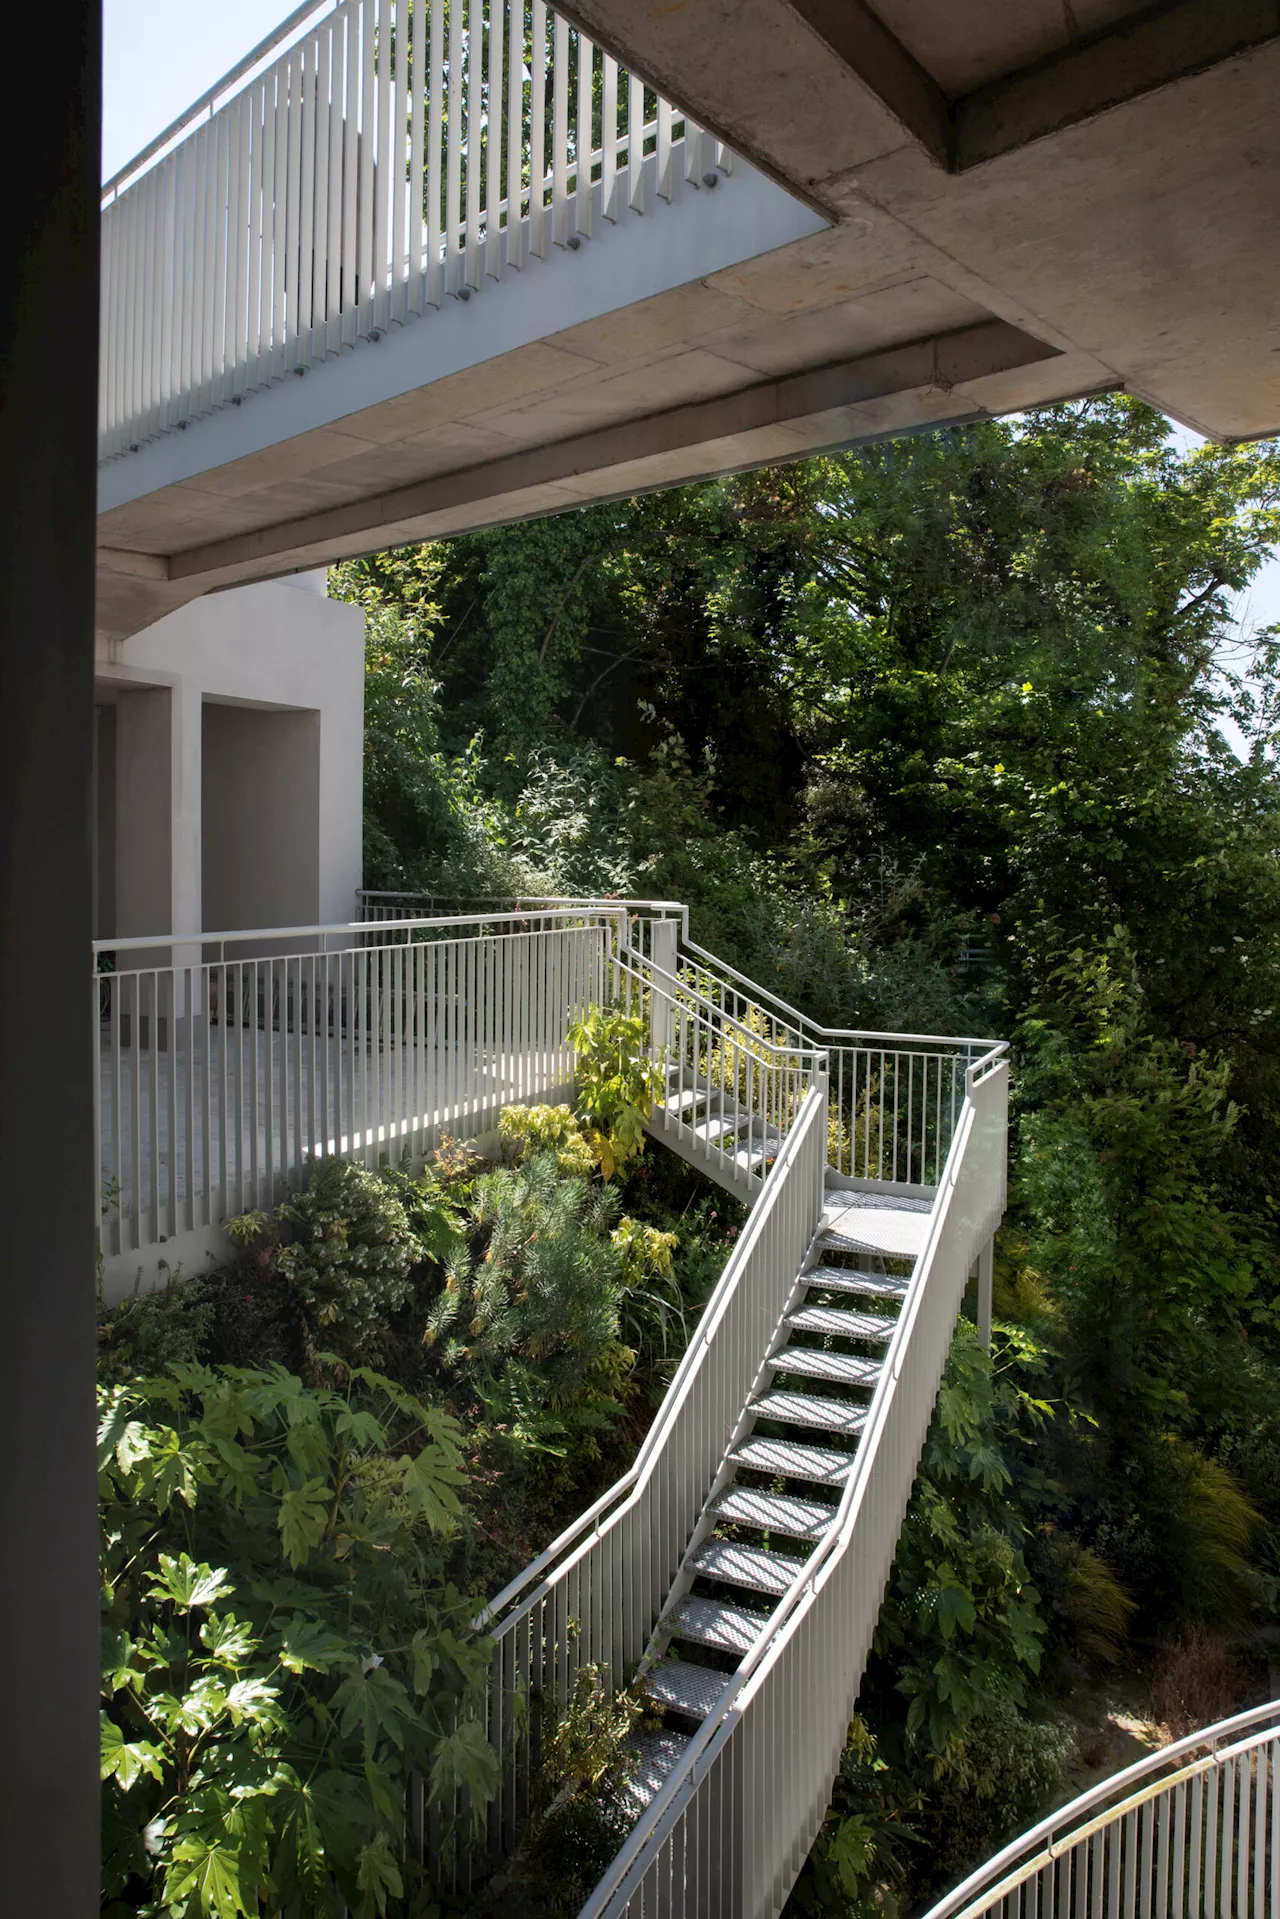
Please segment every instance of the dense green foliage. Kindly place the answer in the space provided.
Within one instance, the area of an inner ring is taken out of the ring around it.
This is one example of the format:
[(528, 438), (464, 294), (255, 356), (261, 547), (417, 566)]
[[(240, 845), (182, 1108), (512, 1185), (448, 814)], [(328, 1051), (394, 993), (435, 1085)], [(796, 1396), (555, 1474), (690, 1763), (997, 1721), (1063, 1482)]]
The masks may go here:
[(1280, 642), (1265, 634), (1236, 669), (1231, 603), (1280, 536), (1280, 454), (1274, 446), (1179, 452), (1164, 421), (1136, 401), (1107, 397), (490, 532), (339, 568), (339, 588), (370, 609), (369, 882), (469, 897), (505, 890), (644, 894), (689, 900), (695, 937), (819, 1017), (843, 1024), (1008, 1035), (1016, 1060), (1011, 1212), (998, 1246), (997, 1288), (1006, 1341), (994, 1382), (962, 1341), (911, 1511), (832, 1821), (798, 1896), (828, 1910), (917, 1893), (972, 1858), (1048, 1790), (1063, 1757), (1054, 1704), (1092, 1663), (1139, 1658), (1199, 1620), (1243, 1631), (1273, 1614), (1280, 1571), (1280, 1343), (1276, 1203), (1280, 1196), (1280, 795), (1273, 750), (1280, 705)]
[[(603, 1182), (580, 1123), (567, 1109), (510, 1109), (502, 1132), (509, 1163), (491, 1167), (449, 1142), (424, 1175), (326, 1160), (280, 1208), (233, 1222), (239, 1255), (224, 1269), (127, 1302), (103, 1317), (100, 1333), (105, 1911), (219, 1919), (265, 1912), (298, 1919), (349, 1909), (355, 1919), (438, 1911), (438, 1889), (417, 1860), (404, 1809), (412, 1773), (425, 1778), (436, 1815), (447, 1818), (458, 1786), (480, 1807), (492, 1790), (499, 1762), (482, 1733), (489, 1646), (475, 1624), (483, 1601), (628, 1461), (721, 1263), (738, 1208), (710, 1202), (699, 1181), (665, 1154), (650, 1155), (626, 1196)], [(597, 1808), (601, 1755), (635, 1708), (588, 1698), (542, 1730), (548, 1756), (530, 1869), (530, 1898), (541, 1883), (564, 1885), (564, 1847), (581, 1863), (618, 1830)], [(389, 1371), (377, 1374), (359, 1362), (371, 1350)]]
[(497, 1770), (481, 1721), (487, 1649), (470, 1627), (477, 1606), (447, 1579), (447, 1542), (462, 1516), (460, 1430), (448, 1416), (373, 1373), (352, 1374), (344, 1391), (309, 1388), (282, 1367), (213, 1369), (178, 1362), (167, 1374), (102, 1389), (100, 1450), (103, 1529), (105, 1892), (120, 1913), (137, 1907), (177, 1914), (256, 1915), (264, 1902), (284, 1919), (338, 1911), (339, 1894), (354, 1915), (380, 1915), (413, 1875), (401, 1837), (403, 1796), (415, 1768), (446, 1798), (459, 1782), (485, 1797)]
[(591, 1008), (568, 1028), (566, 1037), (575, 1054), (576, 1104), (588, 1124), (586, 1135), (606, 1181), (645, 1149), (644, 1125), (663, 1086), (661, 1067), (649, 1055), (649, 1025), (643, 1013), (616, 1006)]

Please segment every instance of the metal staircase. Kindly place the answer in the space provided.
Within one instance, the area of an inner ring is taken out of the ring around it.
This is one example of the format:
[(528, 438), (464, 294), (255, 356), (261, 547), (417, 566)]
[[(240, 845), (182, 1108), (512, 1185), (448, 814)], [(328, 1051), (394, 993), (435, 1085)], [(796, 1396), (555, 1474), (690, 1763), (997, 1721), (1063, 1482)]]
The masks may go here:
[(731, 1677), (769, 1628), (771, 1604), (788, 1591), (839, 1516), (839, 1504), (916, 1260), (899, 1249), (907, 1239), (922, 1247), (931, 1209), (926, 1201), (897, 1199), (878, 1205), (829, 1205), (801, 1268), (761, 1372), (724, 1455), (640, 1671), (637, 1688), (663, 1724), (637, 1741), (638, 1762), (628, 1788), (638, 1815), (651, 1803), (690, 1742), (690, 1729), (716, 1714)]
[(770, 1919), (780, 1911), (824, 1815), (964, 1289), (975, 1270), (989, 1281), (989, 1243), (1003, 1211), (1008, 1068), (1003, 1044), (823, 1030), (689, 943), (682, 911), (653, 903), (577, 902), (610, 917), (614, 992), (647, 1014), (665, 1085), (650, 1131), (751, 1206), (750, 1216), (632, 1469), (489, 1605), (494, 1646), (488, 1731), (503, 1760), (503, 1786), (489, 1811), (484, 1858), (467, 1869), (480, 1884), (519, 1847), (538, 1766), (535, 1702), (565, 1700), (582, 1668), (612, 1686), (633, 1685), (648, 1707), (627, 1788), (635, 1824), (580, 1918)]

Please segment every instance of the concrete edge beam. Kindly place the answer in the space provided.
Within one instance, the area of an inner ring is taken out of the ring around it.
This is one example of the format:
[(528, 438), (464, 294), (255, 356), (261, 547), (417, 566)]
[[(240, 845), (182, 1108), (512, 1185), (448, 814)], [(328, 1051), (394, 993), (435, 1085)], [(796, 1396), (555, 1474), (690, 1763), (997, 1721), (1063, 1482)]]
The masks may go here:
[(1023, 147), (1065, 127), (1079, 123), (1141, 95), (1207, 69), (1280, 35), (1280, 0), (1185, 0), (1174, 0), (1117, 25), (1092, 40), (975, 90), (955, 103), (954, 167), (966, 170)]
[[(946, 396), (959, 386), (1009, 369), (1059, 357), (1059, 351), (1004, 321), (991, 320), (854, 360), (759, 384), (716, 399), (690, 404), (658, 415), (574, 437), (294, 519), (174, 553), (168, 560), (168, 580), (202, 591), (322, 562), (326, 555), (349, 556), (415, 537), (408, 529), (443, 513), (567, 483), (583, 498), (597, 491), (582, 480), (675, 453), (761, 434), (922, 388)], [(655, 485), (680, 483), (672, 477), (653, 481)], [(484, 523), (471, 512), (468, 525)], [(557, 504), (578, 503), (566, 495)]]

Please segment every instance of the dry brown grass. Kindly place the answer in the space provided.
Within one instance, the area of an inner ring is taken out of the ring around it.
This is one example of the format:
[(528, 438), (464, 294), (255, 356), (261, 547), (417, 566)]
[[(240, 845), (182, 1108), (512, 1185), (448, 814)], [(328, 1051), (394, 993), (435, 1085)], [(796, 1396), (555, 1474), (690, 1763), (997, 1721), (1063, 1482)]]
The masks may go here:
[(1192, 1627), (1163, 1653), (1152, 1674), (1152, 1715), (1165, 1726), (1174, 1740), (1229, 1715), (1238, 1706), (1245, 1688), (1245, 1674), (1228, 1641), (1200, 1625)]

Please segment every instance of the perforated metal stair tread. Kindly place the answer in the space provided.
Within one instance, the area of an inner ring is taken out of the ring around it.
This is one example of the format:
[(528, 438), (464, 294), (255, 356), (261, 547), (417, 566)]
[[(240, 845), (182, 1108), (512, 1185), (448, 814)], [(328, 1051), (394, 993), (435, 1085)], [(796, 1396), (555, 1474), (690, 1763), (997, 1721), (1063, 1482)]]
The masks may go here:
[(672, 1637), (712, 1647), (742, 1657), (752, 1648), (764, 1625), (767, 1615), (753, 1612), (729, 1601), (692, 1596), (683, 1601), (672, 1621)]
[(732, 1524), (750, 1526), (769, 1533), (775, 1532), (810, 1543), (816, 1543), (828, 1529), (835, 1517), (835, 1507), (821, 1502), (734, 1485), (715, 1504), (713, 1510), (719, 1518)]
[(664, 1728), (656, 1732), (633, 1736), (628, 1745), (637, 1760), (623, 1787), (624, 1796), (637, 1815), (643, 1812), (657, 1795), (689, 1745), (689, 1737), (672, 1729)]
[(788, 1324), (793, 1330), (825, 1334), (877, 1343), (887, 1343), (893, 1333), (895, 1321), (882, 1315), (857, 1312), (839, 1307), (818, 1305), (804, 1307), (789, 1317)]
[(731, 1156), (733, 1163), (746, 1170), (755, 1171), (763, 1161), (776, 1156), (781, 1149), (782, 1141), (772, 1135), (752, 1141)]
[(732, 1463), (741, 1468), (782, 1477), (798, 1479), (825, 1486), (842, 1487), (855, 1461), (855, 1454), (808, 1445), (799, 1441), (753, 1437), (742, 1444), (731, 1456)]
[(916, 1258), (923, 1249), (929, 1228), (931, 1201), (853, 1194), (838, 1208), (828, 1206), (823, 1216), (822, 1227), (825, 1234), (834, 1235), (851, 1249), (898, 1257)]
[(642, 1686), (646, 1698), (661, 1708), (700, 1721), (713, 1711), (724, 1692), (730, 1676), (720, 1670), (686, 1661), (663, 1659), (643, 1677)]
[(858, 1272), (819, 1265), (809, 1270), (806, 1276), (808, 1285), (839, 1292), (900, 1300), (905, 1296), (911, 1281), (906, 1277)]
[(853, 1385), (873, 1385), (882, 1370), (882, 1361), (824, 1350), (788, 1346), (772, 1356), (767, 1363), (777, 1371)]
[(750, 1122), (746, 1114), (733, 1114), (727, 1117), (717, 1116), (693, 1123), (691, 1130), (694, 1136), (708, 1144), (718, 1144), (745, 1131)]
[(665, 1109), (673, 1113), (685, 1113), (693, 1108), (706, 1105), (711, 1096), (709, 1092), (705, 1090), (686, 1088), (678, 1092), (668, 1091), (662, 1102)]
[(743, 1544), (711, 1540), (696, 1551), (686, 1563), (698, 1575), (724, 1583), (776, 1595), (783, 1593), (803, 1567), (804, 1561)]
[(753, 1415), (787, 1424), (849, 1436), (858, 1434), (865, 1425), (868, 1408), (848, 1401), (814, 1395), (775, 1390), (761, 1395), (749, 1408)]
[(841, 1231), (840, 1216), (865, 1210), (910, 1213), (927, 1218), (935, 1203), (932, 1197), (883, 1191), (877, 1184), (868, 1189), (854, 1188), (840, 1190), (838, 1196), (828, 1194), (823, 1210), (822, 1229), (834, 1228)]

